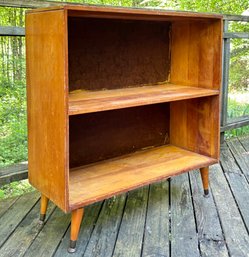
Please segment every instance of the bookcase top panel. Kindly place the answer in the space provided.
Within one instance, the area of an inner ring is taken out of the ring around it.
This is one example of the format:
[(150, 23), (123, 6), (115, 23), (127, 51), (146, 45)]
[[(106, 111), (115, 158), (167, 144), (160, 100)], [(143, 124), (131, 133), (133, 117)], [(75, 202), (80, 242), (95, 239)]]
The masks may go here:
[(78, 5), (64, 5), (45, 8), (41, 8), (27, 11), (27, 13), (40, 12), (60, 10), (64, 10), (68, 11), (68, 15), (71, 16), (97, 17), (126, 19), (157, 20), (171, 20), (169, 21), (178, 20), (185, 20), (190, 18), (195, 20), (204, 19), (204, 20), (209, 19), (217, 19), (222, 20), (223, 16), (218, 14), (204, 13), (191, 12), (183, 11), (177, 11), (158, 9), (137, 8), (117, 7), (108, 7), (99, 5)]

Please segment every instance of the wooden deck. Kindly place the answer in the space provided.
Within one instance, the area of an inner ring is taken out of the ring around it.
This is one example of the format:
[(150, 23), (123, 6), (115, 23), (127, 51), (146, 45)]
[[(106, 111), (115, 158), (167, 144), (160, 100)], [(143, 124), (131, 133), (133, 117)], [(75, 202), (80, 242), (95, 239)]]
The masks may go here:
[(249, 256), (249, 137), (227, 141), (221, 148), (221, 165), (213, 165), (210, 170), (210, 182), (211, 194), (209, 198), (204, 198), (202, 188), (200, 176), (198, 171), (193, 171), (156, 184), (150, 185), (87, 207), (79, 236), (77, 252), (69, 255), (66, 251), (69, 240), (70, 216), (64, 214), (52, 204), (49, 205), (47, 220), (44, 226), (38, 225), (39, 209), (39, 194), (36, 192), (0, 202), (0, 256), (58, 256), (83, 256), (87, 257), (102, 256), (136, 257), (141, 256), (160, 257), (164, 256), (179, 257), (195, 257), (199, 256), (222, 257), (228, 256), (241, 257)]

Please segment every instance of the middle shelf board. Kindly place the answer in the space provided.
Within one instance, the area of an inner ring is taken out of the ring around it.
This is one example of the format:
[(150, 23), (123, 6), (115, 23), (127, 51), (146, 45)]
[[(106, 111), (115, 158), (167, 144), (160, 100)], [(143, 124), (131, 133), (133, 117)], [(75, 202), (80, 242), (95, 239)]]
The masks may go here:
[(198, 168), (208, 166), (217, 162), (215, 159), (189, 151), (183, 149), (172, 145), (166, 145), (158, 147), (151, 148), (127, 155), (77, 168), (71, 169), (69, 176), (69, 205), (72, 210), (110, 197), (119, 193), (125, 192), (132, 189), (175, 175)]
[(186, 86), (170, 84), (163, 84), (161, 85), (145, 86), (132, 88), (118, 89), (112, 90), (90, 91), (84, 91), (78, 90), (69, 94), (69, 115), (74, 115), (94, 112), (110, 110), (145, 105), (189, 99), (208, 96), (219, 95), (219, 91), (218, 90), (202, 88), (198, 87)]

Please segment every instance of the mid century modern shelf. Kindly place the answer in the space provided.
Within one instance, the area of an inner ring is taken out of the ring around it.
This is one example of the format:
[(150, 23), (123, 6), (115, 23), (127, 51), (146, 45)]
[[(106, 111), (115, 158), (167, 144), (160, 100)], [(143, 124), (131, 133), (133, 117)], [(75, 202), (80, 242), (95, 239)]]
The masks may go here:
[(194, 169), (200, 169), (205, 195), (208, 195), (208, 166), (217, 162), (219, 158), (219, 123), (221, 63), (222, 16), (206, 14), (152, 10), (73, 5), (28, 11), (26, 17), (27, 75), (29, 160), (29, 180), (41, 193), (41, 222), (45, 219), (48, 200), (52, 201), (65, 212), (72, 211), (71, 236), (69, 252), (75, 251), (76, 244), (84, 206), (150, 183)]

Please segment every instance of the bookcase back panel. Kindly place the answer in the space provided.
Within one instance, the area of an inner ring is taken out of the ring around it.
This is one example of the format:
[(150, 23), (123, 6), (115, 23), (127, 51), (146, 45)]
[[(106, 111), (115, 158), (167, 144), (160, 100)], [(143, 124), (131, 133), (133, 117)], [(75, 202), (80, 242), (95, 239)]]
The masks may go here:
[(169, 104), (157, 104), (152, 105), (108, 111), (74, 116), (70, 116), (69, 127), (69, 132), (70, 167), (75, 167), (102, 160), (130, 153), (148, 147), (157, 146), (169, 143)]
[(69, 91), (80, 89), (91, 90), (109, 89), (122, 88), (168, 81), (170, 61), (169, 46), (170, 22), (130, 21), (108, 19), (86, 18), (69, 17), (68, 24), (69, 82)]

